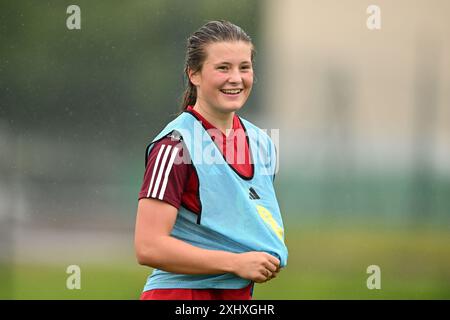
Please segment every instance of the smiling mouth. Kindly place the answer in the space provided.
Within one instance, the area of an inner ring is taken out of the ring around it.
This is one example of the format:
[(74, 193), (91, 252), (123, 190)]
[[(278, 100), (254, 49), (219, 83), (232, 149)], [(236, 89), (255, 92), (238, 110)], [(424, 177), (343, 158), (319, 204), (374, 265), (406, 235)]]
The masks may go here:
[(231, 95), (235, 95), (239, 94), (244, 90), (242, 89), (221, 89), (220, 91), (225, 94)]

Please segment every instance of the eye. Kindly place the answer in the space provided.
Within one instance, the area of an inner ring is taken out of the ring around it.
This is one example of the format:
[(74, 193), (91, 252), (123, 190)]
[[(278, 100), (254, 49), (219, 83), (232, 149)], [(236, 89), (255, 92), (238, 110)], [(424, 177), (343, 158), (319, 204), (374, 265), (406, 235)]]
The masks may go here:
[(226, 66), (220, 66), (216, 69), (222, 70), (226, 70), (229, 68)]
[(240, 67), (242, 68), (241, 69), (245, 70), (249, 70), (252, 69), (251, 65), (244, 65)]

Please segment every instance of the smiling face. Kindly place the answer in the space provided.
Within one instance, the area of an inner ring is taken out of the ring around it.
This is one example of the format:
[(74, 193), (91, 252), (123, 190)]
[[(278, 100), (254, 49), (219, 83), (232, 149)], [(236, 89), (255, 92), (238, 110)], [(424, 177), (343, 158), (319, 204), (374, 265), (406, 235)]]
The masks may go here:
[(215, 42), (208, 44), (205, 48), (206, 58), (202, 66), (201, 70), (195, 73), (190, 72), (190, 76), (191, 82), (197, 87), (197, 104), (206, 111), (217, 114), (221, 113), (226, 114), (237, 111), (244, 105), (250, 94), (253, 83), (253, 70), (251, 58), (252, 50), (251, 44), (243, 41), (228, 41), (224, 42)]

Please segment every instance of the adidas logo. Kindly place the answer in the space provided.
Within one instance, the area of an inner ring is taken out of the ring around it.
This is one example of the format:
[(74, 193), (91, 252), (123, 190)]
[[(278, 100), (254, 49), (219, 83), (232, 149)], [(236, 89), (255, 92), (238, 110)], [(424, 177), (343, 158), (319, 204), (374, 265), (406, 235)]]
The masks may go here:
[(249, 198), (253, 200), (260, 199), (259, 195), (257, 193), (253, 188), (254, 187), (250, 187), (249, 190)]

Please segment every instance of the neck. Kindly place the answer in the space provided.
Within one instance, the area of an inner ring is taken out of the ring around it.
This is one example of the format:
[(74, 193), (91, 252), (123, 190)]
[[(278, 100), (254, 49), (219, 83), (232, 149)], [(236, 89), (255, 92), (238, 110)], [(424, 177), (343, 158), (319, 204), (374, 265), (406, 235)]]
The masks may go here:
[(211, 108), (206, 107), (199, 103), (198, 99), (193, 108), (193, 109), (199, 113), (209, 122), (223, 133), (226, 135), (228, 130), (232, 129), (233, 125), (233, 119), (235, 112), (224, 113), (219, 111), (211, 110)]

